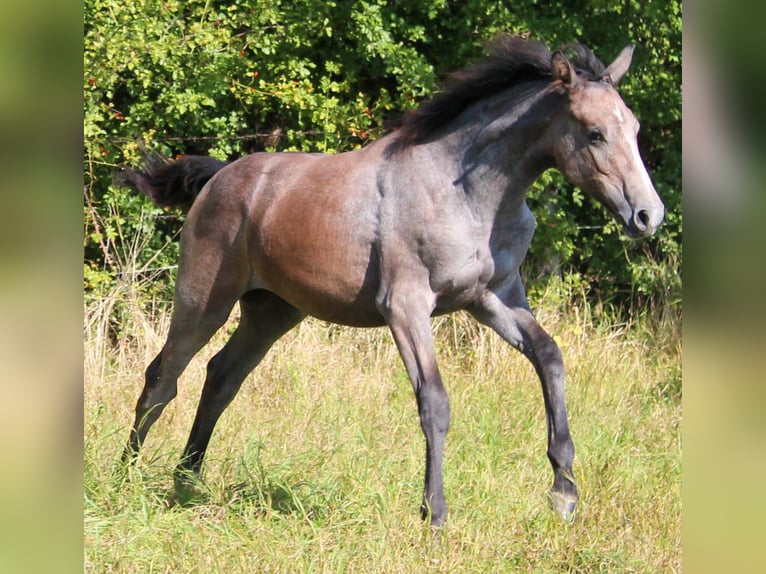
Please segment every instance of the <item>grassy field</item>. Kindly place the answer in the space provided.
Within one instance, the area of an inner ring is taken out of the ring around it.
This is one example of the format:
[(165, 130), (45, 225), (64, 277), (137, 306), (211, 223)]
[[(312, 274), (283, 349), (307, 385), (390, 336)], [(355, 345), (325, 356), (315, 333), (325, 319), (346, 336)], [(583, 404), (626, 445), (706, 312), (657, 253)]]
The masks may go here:
[[(411, 387), (387, 330), (349, 330), (309, 320), (281, 340), (247, 382), (221, 420), (211, 442), (199, 495), (187, 505), (173, 505), (172, 474), (188, 435), (203, 380), (206, 361), (225, 340), (223, 332), (196, 358), (179, 382), (179, 394), (150, 433), (138, 464), (120, 477), (118, 459), (132, 421), (133, 406), (143, 384), (143, 369), (162, 345), (168, 315), (140, 310), (125, 292), (86, 307), (85, 373), (84, 502), (85, 571), (94, 573), (279, 572), (639, 572), (681, 572), (681, 397), (680, 328), (669, 321), (653, 329), (641, 322), (606, 326), (576, 306), (563, 313), (544, 300), (538, 318), (560, 343), (568, 371), (567, 388), (571, 425), (577, 451), (574, 469), (582, 499), (573, 524), (562, 523), (549, 510), (546, 497), (553, 477), (547, 460), (544, 411), (540, 385), (529, 362), (494, 335), (463, 315), (435, 320), (441, 371), (451, 396), (452, 422), (445, 453), (445, 490), (450, 510), (447, 526), (435, 536), (419, 519), (424, 446)], [(108, 318), (119, 304), (124, 317), (119, 334), (109, 336)]]

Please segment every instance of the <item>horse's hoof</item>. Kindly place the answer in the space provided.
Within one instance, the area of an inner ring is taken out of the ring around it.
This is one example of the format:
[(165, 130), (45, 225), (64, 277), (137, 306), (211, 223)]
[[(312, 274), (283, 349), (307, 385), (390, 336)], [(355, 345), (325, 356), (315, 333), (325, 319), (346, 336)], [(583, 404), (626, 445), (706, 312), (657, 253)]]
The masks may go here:
[(551, 507), (560, 518), (566, 522), (573, 522), (575, 518), (575, 512), (578, 498), (571, 494), (552, 491), (549, 493)]
[(432, 518), (430, 522), (430, 527), (432, 531), (437, 532), (445, 526), (446, 520), (444, 516), (439, 518)]

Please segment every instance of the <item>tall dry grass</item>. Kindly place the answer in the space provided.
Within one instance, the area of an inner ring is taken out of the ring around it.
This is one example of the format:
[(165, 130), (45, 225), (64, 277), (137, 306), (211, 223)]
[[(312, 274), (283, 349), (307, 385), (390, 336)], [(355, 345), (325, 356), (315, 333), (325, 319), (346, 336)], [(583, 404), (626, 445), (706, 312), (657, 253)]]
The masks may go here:
[(547, 508), (546, 497), (552, 476), (545, 454), (545, 419), (539, 383), (526, 359), (463, 314), (434, 320), (441, 370), (451, 396), (453, 417), (446, 448), (445, 490), (451, 510), (446, 529), (434, 537), (418, 518), (423, 468), (423, 443), (410, 384), (387, 330), (344, 329), (309, 319), (278, 342), (221, 418), (209, 450), (199, 497), (186, 506), (172, 506), (172, 472), (188, 435), (204, 377), (206, 360), (222, 345), (236, 322), (237, 312), (190, 365), (179, 382), (179, 394), (150, 433), (137, 466), (120, 479), (118, 459), (132, 421), (133, 406), (143, 384), (143, 370), (163, 344), (169, 321), (166, 303), (148, 299), (142, 286), (126, 279), (108, 294), (88, 302), (85, 315), (85, 559), (87, 572), (680, 572), (680, 338), (678, 328), (667, 318), (659, 325), (647, 318), (627, 323), (596, 318), (585, 304), (564, 305), (560, 296), (540, 300), (538, 318), (560, 343), (568, 371), (567, 389), (571, 424), (577, 449), (575, 472), (582, 496), (577, 520), (572, 524), (559, 523)]

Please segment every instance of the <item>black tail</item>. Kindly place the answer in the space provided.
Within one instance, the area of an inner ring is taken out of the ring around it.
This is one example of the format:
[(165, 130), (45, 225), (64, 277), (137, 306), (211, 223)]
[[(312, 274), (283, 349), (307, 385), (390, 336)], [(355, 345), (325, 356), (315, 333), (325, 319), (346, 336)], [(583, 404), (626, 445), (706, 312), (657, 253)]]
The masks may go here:
[(186, 213), (203, 187), (214, 175), (228, 163), (206, 156), (185, 156), (178, 160), (172, 160), (162, 157), (151, 157), (147, 155), (144, 160), (143, 171), (126, 168), (115, 174), (115, 184), (132, 188), (145, 194), (159, 207), (177, 208)]

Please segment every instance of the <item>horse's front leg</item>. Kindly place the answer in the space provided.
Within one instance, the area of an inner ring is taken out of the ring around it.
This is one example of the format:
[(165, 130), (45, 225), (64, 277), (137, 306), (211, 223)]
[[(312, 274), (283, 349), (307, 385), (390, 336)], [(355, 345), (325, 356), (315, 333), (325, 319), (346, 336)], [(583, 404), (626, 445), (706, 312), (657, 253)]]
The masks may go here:
[(441, 378), (437, 365), (430, 321), (430, 302), (427, 297), (417, 297), (410, 288), (390, 292), (379, 301), (379, 307), (389, 326), (412, 383), (416, 396), (421, 427), (426, 440), (425, 481), (421, 515), (424, 520), (430, 516), (431, 525), (437, 527), (442, 526), (446, 518), (447, 509), (443, 489), (442, 465), (444, 444), (450, 421), (449, 399)]
[(476, 319), (495, 330), (503, 339), (523, 353), (533, 363), (542, 384), (548, 431), (548, 457), (553, 467), (554, 481), (550, 495), (553, 510), (567, 521), (573, 519), (578, 496), (572, 470), (574, 455), (574, 446), (571, 438), (567, 416), (564, 387), (564, 370), (561, 352), (553, 338), (545, 332), (529, 310), (521, 281), (518, 277), (505, 289), (497, 292), (487, 291), (478, 302), (469, 309)]

